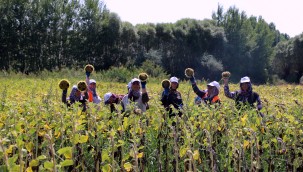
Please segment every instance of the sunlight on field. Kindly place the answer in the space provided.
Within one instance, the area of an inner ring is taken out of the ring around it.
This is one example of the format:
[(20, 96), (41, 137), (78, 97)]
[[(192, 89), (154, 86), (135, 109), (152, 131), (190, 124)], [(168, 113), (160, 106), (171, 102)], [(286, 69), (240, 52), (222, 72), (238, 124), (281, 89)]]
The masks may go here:
[[(241, 171), (261, 169), (268, 171), (301, 171), (303, 166), (302, 153), (303, 133), (302, 129), (303, 111), (303, 86), (297, 85), (289, 85), (273, 86), (267, 85), (253, 86), (254, 91), (260, 94), (263, 105), (264, 118), (259, 117), (254, 110), (238, 112), (234, 106), (234, 101), (225, 97), (222, 84), (220, 95), (223, 104), (220, 108), (195, 106), (193, 102), (195, 95), (189, 82), (181, 82), (179, 87), (185, 105), (182, 118), (168, 118), (166, 113), (159, 100), (162, 90), (160, 81), (146, 84), (150, 99), (150, 108), (145, 114), (139, 115), (132, 114), (128, 117), (124, 117), (123, 114), (111, 114), (108, 108), (102, 102), (100, 112), (91, 103), (87, 114), (81, 113), (81, 109), (75, 105), (73, 109), (68, 110), (65, 105), (61, 103), (61, 91), (58, 86), (60, 79), (8, 78), (0, 78), (2, 85), (0, 92), (0, 171), (7, 169), (14, 171), (64, 171), (75, 169), (82, 171), (137, 171), (141, 170), (150, 171), (170, 171), (174, 169), (181, 171), (187, 170), (192, 171)], [(102, 98), (105, 93), (110, 91), (117, 94), (126, 94), (126, 83), (113, 83), (97, 81), (97, 92)], [(238, 89), (240, 85), (232, 84), (229, 90), (234, 91)], [(200, 89), (206, 89), (206, 83), (198, 83)], [(76, 84), (78, 80), (70, 80), (72, 84)]]

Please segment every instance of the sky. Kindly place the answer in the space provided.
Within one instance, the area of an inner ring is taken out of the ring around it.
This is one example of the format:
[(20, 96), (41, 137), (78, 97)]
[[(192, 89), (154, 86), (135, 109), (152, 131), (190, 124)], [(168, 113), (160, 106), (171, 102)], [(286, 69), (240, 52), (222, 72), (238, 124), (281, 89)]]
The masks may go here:
[(224, 13), (229, 7), (234, 6), (240, 10), (245, 12), (248, 17), (253, 16), (259, 17), (260, 16), (268, 23), (274, 23), (276, 27), (281, 33), (285, 33), (292, 37), (301, 34), (303, 31), (303, 0), (226, 0), (103, 0), (109, 10), (118, 14), (122, 21), (128, 21), (134, 25), (148, 23), (173, 23), (184, 18), (189, 18), (201, 20), (206, 19), (211, 19), (212, 13), (217, 11), (218, 4), (223, 5)]

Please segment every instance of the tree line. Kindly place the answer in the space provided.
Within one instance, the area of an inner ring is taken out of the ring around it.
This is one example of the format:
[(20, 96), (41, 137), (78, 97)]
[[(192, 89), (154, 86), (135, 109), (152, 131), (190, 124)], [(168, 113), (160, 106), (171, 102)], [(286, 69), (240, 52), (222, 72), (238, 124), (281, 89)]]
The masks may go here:
[(248, 16), (235, 7), (231, 7), (224, 12), (223, 7), (219, 5), (217, 11), (213, 13), (212, 18), (203, 20), (187, 19), (181, 19), (174, 23), (154, 23), (139, 24), (134, 26), (128, 22), (122, 21), (117, 14), (111, 12), (101, 0), (66, 0), (62, 1), (48, 0), (18, 0), (4, 1), (0, 0), (0, 69), (28, 73), (38, 73), (44, 70), (52, 71), (64, 68), (77, 68), (89, 63), (93, 64), (96, 70), (106, 70), (112, 67), (139, 67), (146, 61), (151, 61), (172, 75), (184, 76), (184, 68), (189, 67), (195, 69), (197, 78), (213, 79), (219, 79), (221, 71), (229, 70), (237, 81), (241, 76), (248, 75), (257, 83), (271, 82), (275, 77), (291, 82), (298, 82), (303, 72), (303, 34), (292, 38), (276, 29), (274, 23), (267, 23), (262, 17)]

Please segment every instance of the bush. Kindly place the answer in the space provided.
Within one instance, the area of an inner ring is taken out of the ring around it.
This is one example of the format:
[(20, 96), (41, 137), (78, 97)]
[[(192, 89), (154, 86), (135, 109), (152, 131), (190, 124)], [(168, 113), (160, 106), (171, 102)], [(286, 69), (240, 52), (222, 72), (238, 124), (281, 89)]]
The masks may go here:
[(101, 72), (103, 77), (102, 76), (102, 80), (109, 81), (113, 81), (122, 83), (126, 83), (130, 81), (132, 78), (137, 77), (139, 73), (138, 72), (136, 73), (132, 70), (128, 69), (124, 67), (113, 67), (106, 71), (103, 71)]
[(272, 78), (272, 83), (275, 85), (282, 85), (286, 84), (286, 81), (279, 78), (278, 75), (273, 75)]
[(203, 73), (205, 73), (204, 77), (209, 78), (216, 78), (216, 77), (221, 75), (221, 73), (223, 70), (223, 66), (222, 62), (217, 60), (213, 55), (210, 55), (205, 53), (202, 58), (201, 65), (202, 65)]
[(145, 63), (144, 61), (141, 67), (141, 71), (144, 72), (146, 72), (149, 76), (157, 78), (168, 78), (168, 76), (165, 71), (162, 67), (158, 65), (154, 62), (150, 60), (146, 60)]

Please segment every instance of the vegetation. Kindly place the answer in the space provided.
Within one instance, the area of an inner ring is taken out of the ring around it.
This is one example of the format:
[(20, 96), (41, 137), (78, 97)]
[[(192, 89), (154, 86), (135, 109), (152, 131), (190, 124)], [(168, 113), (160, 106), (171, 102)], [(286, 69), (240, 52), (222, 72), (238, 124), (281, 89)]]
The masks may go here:
[[(61, 101), (61, 90), (57, 83), (63, 78), (69, 79), (71, 86), (84, 78), (83, 69), (81, 73), (77, 71), (51, 75), (37, 76), (19, 74), (9, 75), (5, 72), (1, 74), (0, 81), (3, 85), (0, 94), (0, 171), (69, 171), (73, 169), (79, 171), (137, 171), (141, 170), (150, 171), (237, 171), (301, 171), (303, 167), (302, 154), (303, 130), (302, 132), (303, 92), (302, 86), (294, 85), (271, 86), (267, 85), (258, 86), (254, 85), (254, 90), (260, 94), (264, 107), (261, 112), (266, 115), (263, 119), (253, 110), (237, 110), (232, 100), (225, 98), (221, 90), (220, 96), (223, 104), (220, 108), (203, 106), (199, 107), (193, 104), (195, 95), (189, 83), (185, 81), (181, 82), (179, 87), (184, 101), (183, 117), (169, 118), (159, 100), (162, 91), (161, 82), (166, 76), (155, 78), (150, 75), (147, 87), (150, 97), (150, 108), (146, 113), (139, 115), (131, 114), (127, 118), (119, 113), (110, 113), (109, 107), (102, 105), (99, 112), (92, 103), (87, 113), (81, 113), (82, 109), (76, 105), (70, 110)], [(126, 83), (108, 82), (97, 79), (98, 94), (102, 95), (109, 91), (123, 95), (126, 91)], [(91, 77), (98, 78), (105, 78), (102, 73), (97, 72)], [(206, 88), (206, 83), (198, 82), (199, 88)], [(232, 91), (238, 89), (239, 85), (230, 85)]]
[(248, 16), (235, 7), (230, 7), (225, 11), (219, 4), (217, 12), (213, 14), (211, 19), (200, 20), (190, 19), (181, 19), (175, 23), (145, 24), (133, 25), (120, 19), (118, 15), (111, 12), (100, 0), (75, 0), (65, 1), (43, 0), (13, 0), (11, 1), (0, 1), (0, 50), (1, 70), (20, 72), (28, 74), (33, 73), (40, 73), (44, 71), (54, 71), (75, 68), (81, 68), (86, 64), (93, 64), (97, 71), (104, 71), (114, 67), (125, 67), (129, 69), (142, 66), (143, 62), (149, 60), (160, 66), (171, 75), (182, 76), (184, 68), (189, 67), (193, 68), (197, 74), (197, 78), (205, 77), (211, 79), (217, 79), (221, 72), (227, 70), (232, 72), (235, 79), (248, 74), (256, 83), (275, 82), (279, 78), (291, 82), (298, 83), (303, 73), (302, 64), (302, 34), (290, 39), (287, 34), (280, 33), (273, 23), (267, 23), (262, 17)]
[[(273, 23), (267, 23), (262, 17), (248, 16), (235, 7), (231, 7), (225, 11), (220, 4), (211, 19), (200, 20), (190, 19), (181, 19), (175, 23), (147, 24), (133, 25), (120, 19), (118, 15), (111, 12), (100, 0), (69, 0), (65, 1), (45, 0), (0, 0), (0, 82), (4, 85), (0, 91), (0, 171), (141, 171), (288, 171), (303, 171), (302, 152), (303, 134), (302, 117), (303, 109), (302, 86), (292, 85), (270, 86), (271, 85), (254, 86), (255, 91), (260, 94), (264, 107), (261, 112), (266, 115), (263, 119), (253, 110), (236, 110), (233, 101), (226, 99), (221, 91), (222, 106), (218, 108), (214, 107), (198, 107), (193, 104), (194, 94), (190, 85), (184, 81), (179, 86), (184, 102), (183, 117), (170, 118), (160, 103), (161, 81), (173, 75), (184, 79), (184, 69), (188, 67), (193, 68), (197, 79), (204, 77), (203, 83), (199, 82), (200, 87), (206, 87), (205, 79), (219, 80), (221, 71), (229, 70), (232, 74), (231, 80), (237, 82), (240, 77), (249, 75), (254, 83), (267, 83), (303, 82), (303, 34), (291, 38), (286, 34), (280, 33)], [(126, 85), (131, 78), (137, 77), (140, 72), (146, 72), (149, 76), (147, 87), (150, 97), (150, 108), (146, 113), (139, 115), (131, 114), (127, 117), (120, 113), (110, 113), (110, 109), (102, 104), (99, 110), (92, 103), (85, 114), (77, 104), (69, 110), (61, 101), (61, 91), (58, 86), (59, 80), (68, 79), (61, 87), (74, 85), (84, 79), (83, 68), (87, 64), (93, 64), (95, 71), (92, 76), (97, 80), (98, 93), (102, 95), (109, 91), (120, 94), (126, 93)], [(231, 85), (232, 90), (238, 89), (238, 85)]]

